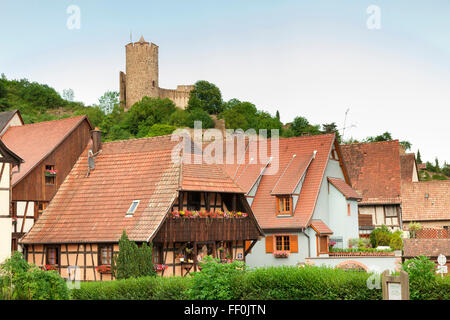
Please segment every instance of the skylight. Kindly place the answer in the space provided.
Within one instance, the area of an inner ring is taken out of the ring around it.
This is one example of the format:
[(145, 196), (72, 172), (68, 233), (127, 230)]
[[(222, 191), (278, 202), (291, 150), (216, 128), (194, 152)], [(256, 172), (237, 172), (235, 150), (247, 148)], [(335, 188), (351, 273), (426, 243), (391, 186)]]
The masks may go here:
[(128, 210), (126, 214), (126, 217), (132, 217), (136, 210), (140, 202), (140, 200), (133, 200), (132, 204), (131, 204), (129, 209)]

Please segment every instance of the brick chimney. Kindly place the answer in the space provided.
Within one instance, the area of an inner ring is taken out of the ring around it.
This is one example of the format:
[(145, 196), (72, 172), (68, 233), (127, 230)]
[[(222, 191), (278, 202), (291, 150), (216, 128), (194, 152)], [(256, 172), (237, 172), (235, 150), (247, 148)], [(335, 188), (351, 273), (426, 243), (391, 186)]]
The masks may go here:
[(93, 141), (92, 150), (93, 154), (95, 154), (101, 150), (101, 132), (97, 126), (95, 129), (91, 131), (92, 141)]

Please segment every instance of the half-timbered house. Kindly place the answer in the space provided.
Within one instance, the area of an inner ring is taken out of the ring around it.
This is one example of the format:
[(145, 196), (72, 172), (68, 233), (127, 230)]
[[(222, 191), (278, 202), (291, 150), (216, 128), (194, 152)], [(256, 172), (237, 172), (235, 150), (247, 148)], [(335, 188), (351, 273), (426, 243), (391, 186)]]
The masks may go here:
[(129, 239), (139, 244), (152, 243), (155, 266), (165, 266), (158, 269), (161, 275), (187, 275), (199, 269), (199, 261), (207, 254), (223, 259), (237, 259), (244, 260), (247, 253), (245, 243), (257, 241), (263, 234), (245, 198), (243, 190), (216, 164), (187, 164), (171, 159), (179, 143), (168, 136), (99, 143), (99, 131), (94, 131), (93, 141), (82, 154), (44, 213), (21, 242), (25, 246), (27, 260), (41, 266), (53, 266), (65, 277), (69, 276), (69, 269), (76, 268), (81, 280), (107, 280), (113, 277), (105, 266), (111, 266), (113, 255), (118, 254), (118, 242), (125, 229)]
[(32, 226), (37, 220), (55, 194), (81, 153), (89, 142), (92, 128), (86, 116), (80, 116), (76, 117), (30, 124), (24, 124), (18, 111), (4, 112), (0, 118), (10, 119), (0, 129), (3, 133), (0, 138), (3, 143), (15, 153), (21, 157), (24, 161), (19, 171), (13, 173), (11, 181), (12, 192), (11, 215), (14, 221), (12, 237), (12, 244), (13, 250), (19, 250), (18, 241)]
[(349, 186), (350, 182), (343, 162), (339, 146), (334, 134), (307, 136), (279, 139), (278, 150), (271, 145), (277, 141), (271, 139), (267, 139), (267, 161), (257, 161), (252, 154), (252, 144), (256, 143), (259, 150), (263, 150), (260, 146), (264, 141), (247, 141), (245, 156), (241, 162), (224, 166), (226, 171), (244, 191), (248, 202), (265, 234), (265, 238), (250, 246), (246, 262), (252, 267), (272, 265), (294, 265), (305, 262), (308, 257), (328, 256), (331, 241), (335, 242), (337, 247), (346, 248), (350, 239), (358, 237), (358, 222), (357, 218), (358, 202), (362, 197)]
[(20, 166), (23, 162), (23, 160), (13, 152), (0, 140), (0, 263), (10, 256), (12, 247), (12, 232), (15, 222), (14, 218), (10, 216), (11, 202), (11, 193), (12, 195), (11, 180), (12, 174), (17, 172), (20, 170)]

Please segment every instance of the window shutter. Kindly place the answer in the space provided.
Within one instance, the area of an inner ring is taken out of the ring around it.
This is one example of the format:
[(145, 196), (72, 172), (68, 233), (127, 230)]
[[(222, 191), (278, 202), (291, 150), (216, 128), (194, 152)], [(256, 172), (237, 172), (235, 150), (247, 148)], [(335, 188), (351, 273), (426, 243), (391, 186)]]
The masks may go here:
[(280, 214), (280, 198), (278, 197), (276, 197), (276, 213), (277, 215)]
[(265, 243), (266, 247), (266, 253), (272, 253), (273, 251), (273, 236), (266, 236), (265, 239), (266, 245)]
[(298, 236), (296, 235), (291, 235), (290, 238), (290, 252), (293, 253), (297, 253), (298, 251)]
[[(247, 251), (250, 246), (252, 242), (253, 241), (245, 241), (245, 250), (243, 251)], [(251, 251), (250, 249), (250, 251), (249, 254)]]

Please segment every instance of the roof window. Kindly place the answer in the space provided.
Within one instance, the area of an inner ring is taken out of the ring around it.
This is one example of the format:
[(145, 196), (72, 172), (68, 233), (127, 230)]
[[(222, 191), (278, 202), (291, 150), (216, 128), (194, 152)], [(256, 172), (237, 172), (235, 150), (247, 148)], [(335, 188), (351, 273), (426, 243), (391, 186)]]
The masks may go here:
[(136, 210), (140, 202), (140, 200), (133, 200), (132, 205), (131, 203), (130, 207), (127, 212), (126, 217), (132, 217)]

